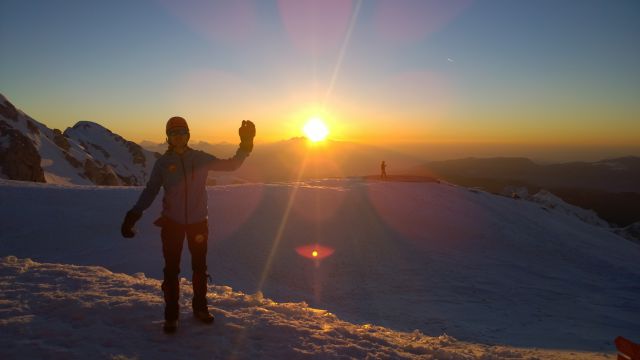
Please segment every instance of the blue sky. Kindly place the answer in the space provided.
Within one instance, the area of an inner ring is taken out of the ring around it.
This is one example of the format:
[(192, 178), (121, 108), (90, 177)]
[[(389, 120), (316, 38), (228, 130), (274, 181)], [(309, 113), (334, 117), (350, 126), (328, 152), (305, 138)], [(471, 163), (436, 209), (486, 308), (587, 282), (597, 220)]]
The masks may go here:
[(184, 115), (198, 131), (193, 137), (209, 141), (233, 141), (237, 121), (250, 117), (258, 123), (265, 142), (295, 136), (308, 117), (318, 112), (325, 117), (335, 138), (368, 142), (457, 142), (631, 145), (640, 133), (640, 46), (640, 2), (631, 0), (521, 1), (334, 0), (230, 1), (193, 0), (176, 2), (166, 0), (114, 1), (9, 1), (4, 1), (0, 21), (0, 91), (23, 110), (51, 127), (64, 128), (80, 120), (96, 121), (133, 140), (161, 140), (163, 121), (175, 114)]

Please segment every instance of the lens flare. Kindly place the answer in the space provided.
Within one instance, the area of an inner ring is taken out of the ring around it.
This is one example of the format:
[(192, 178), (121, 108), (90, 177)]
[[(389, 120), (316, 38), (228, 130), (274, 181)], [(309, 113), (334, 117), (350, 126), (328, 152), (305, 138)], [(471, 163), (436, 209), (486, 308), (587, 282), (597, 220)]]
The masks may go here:
[(308, 259), (321, 260), (326, 258), (332, 255), (335, 251), (335, 249), (325, 246), (317, 244), (307, 244), (309, 245), (304, 245), (296, 248), (295, 250), (299, 255)]

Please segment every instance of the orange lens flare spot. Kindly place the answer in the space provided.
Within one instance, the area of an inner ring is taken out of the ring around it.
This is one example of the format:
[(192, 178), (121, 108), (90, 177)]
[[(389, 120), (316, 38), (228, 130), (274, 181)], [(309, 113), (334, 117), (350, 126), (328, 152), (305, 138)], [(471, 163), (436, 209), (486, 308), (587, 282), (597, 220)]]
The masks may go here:
[(301, 256), (309, 259), (320, 260), (329, 257), (336, 251), (332, 248), (316, 244), (310, 244), (308, 245), (304, 245), (296, 248), (295, 251)]

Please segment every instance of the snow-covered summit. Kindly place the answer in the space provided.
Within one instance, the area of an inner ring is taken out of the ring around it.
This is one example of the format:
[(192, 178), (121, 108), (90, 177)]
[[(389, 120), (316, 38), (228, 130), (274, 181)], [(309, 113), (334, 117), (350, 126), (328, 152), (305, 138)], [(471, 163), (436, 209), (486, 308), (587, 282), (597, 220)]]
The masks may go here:
[(128, 140), (97, 123), (86, 121), (80, 121), (71, 128), (67, 128), (63, 134), (66, 138), (72, 139), (83, 146), (84, 149), (92, 154), (95, 159), (104, 164), (110, 165), (125, 185), (143, 185), (147, 181), (154, 163), (159, 154), (143, 149), (140, 145)]
[(0, 178), (27, 181), (83, 185), (141, 185), (145, 183), (156, 157), (154, 153), (144, 150), (134, 143), (128, 141), (97, 124), (89, 122), (81, 122), (63, 132), (57, 129), (51, 129), (18, 109), (3, 96), (0, 102)]

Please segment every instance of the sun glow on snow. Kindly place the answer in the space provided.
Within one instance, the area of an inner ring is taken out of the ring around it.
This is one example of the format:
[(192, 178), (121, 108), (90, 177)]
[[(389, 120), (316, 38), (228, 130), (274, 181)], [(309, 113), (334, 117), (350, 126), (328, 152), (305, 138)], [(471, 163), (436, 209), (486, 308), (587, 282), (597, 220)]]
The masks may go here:
[(308, 139), (312, 141), (312, 142), (316, 142), (321, 141), (325, 139), (329, 133), (329, 131), (327, 127), (321, 118), (317, 117), (311, 117), (303, 127), (303, 131)]

